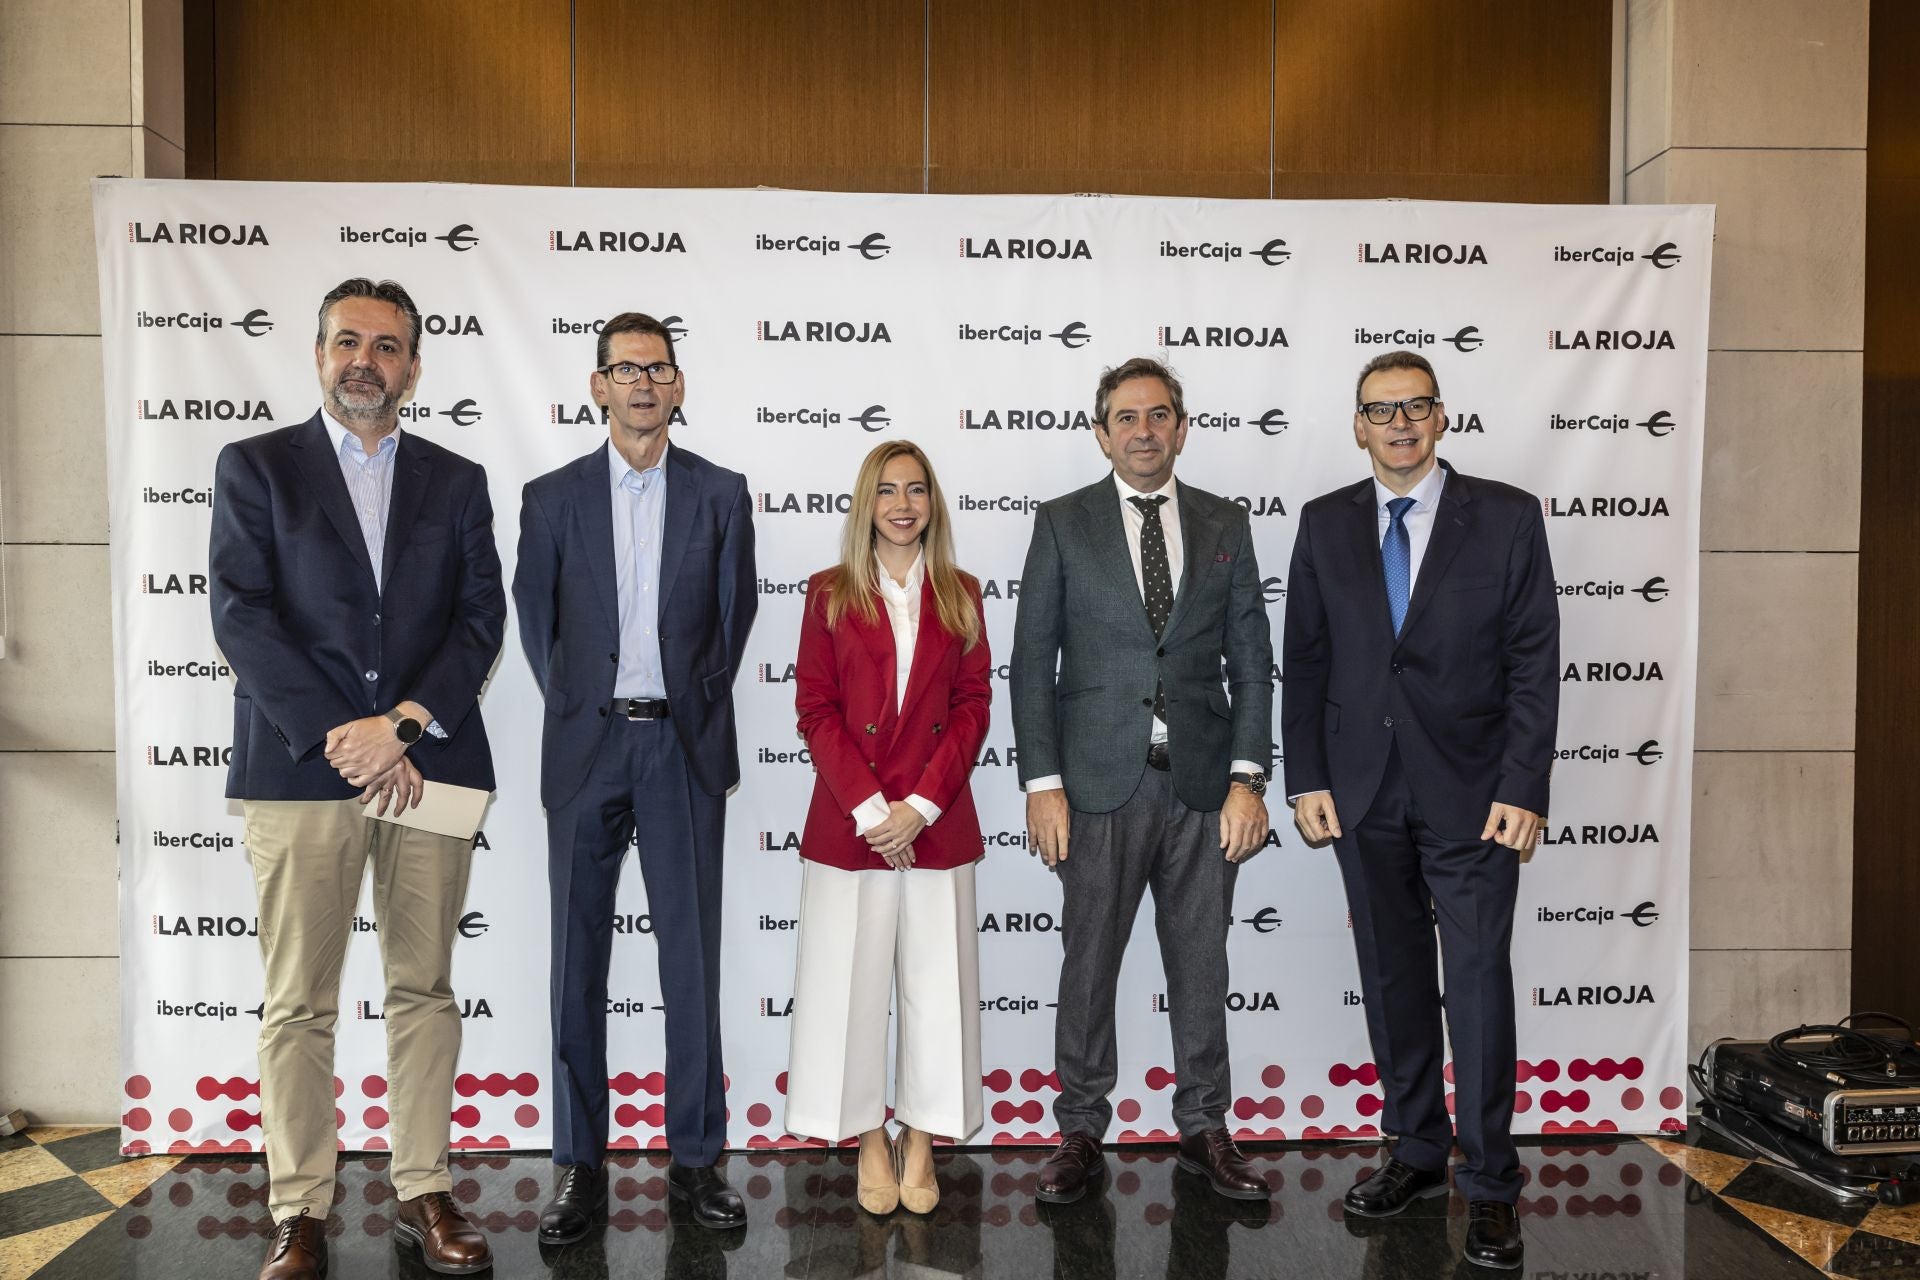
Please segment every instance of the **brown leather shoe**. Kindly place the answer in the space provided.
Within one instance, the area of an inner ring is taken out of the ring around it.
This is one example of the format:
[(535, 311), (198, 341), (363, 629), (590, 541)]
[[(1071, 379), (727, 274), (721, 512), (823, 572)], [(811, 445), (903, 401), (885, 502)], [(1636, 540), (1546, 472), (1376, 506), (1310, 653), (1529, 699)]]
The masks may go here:
[(323, 1219), (313, 1217), (304, 1208), (299, 1215), (285, 1219), (276, 1226), (258, 1280), (322, 1280), (328, 1273), (328, 1258)]
[(396, 1237), (418, 1247), (425, 1266), (436, 1273), (450, 1275), (468, 1275), (489, 1269), (493, 1262), (487, 1238), (462, 1215), (447, 1192), (430, 1192), (408, 1199), (399, 1200), (394, 1229)]
[(1270, 1197), (1270, 1189), (1241, 1153), (1227, 1129), (1219, 1127), (1181, 1138), (1176, 1161), (1179, 1167), (1206, 1178), (1214, 1192), (1227, 1197), (1242, 1200), (1264, 1200)]
[(1036, 1196), (1041, 1201), (1054, 1204), (1072, 1203), (1082, 1198), (1091, 1186), (1105, 1176), (1106, 1167), (1099, 1142), (1090, 1134), (1078, 1132), (1066, 1135), (1055, 1152), (1040, 1170), (1037, 1181)]

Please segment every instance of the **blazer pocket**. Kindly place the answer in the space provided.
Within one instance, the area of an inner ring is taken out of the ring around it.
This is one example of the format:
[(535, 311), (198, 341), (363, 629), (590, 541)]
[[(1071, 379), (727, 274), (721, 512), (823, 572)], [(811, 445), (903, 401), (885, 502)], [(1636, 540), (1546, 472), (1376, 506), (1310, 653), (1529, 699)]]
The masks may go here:
[(1461, 592), (1496, 589), (1501, 586), (1501, 581), (1498, 577), (1482, 576), (1450, 581), (1445, 586), (1445, 590), (1452, 592)]
[(1230, 700), (1222, 689), (1210, 686), (1207, 690), (1207, 703), (1210, 710), (1216, 715), (1224, 719), (1231, 719), (1231, 705)]

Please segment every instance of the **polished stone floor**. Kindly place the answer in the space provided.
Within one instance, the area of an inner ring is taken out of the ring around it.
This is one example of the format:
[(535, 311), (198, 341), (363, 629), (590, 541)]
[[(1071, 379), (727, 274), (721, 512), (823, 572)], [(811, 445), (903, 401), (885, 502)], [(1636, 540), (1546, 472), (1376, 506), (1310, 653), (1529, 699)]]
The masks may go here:
[[(1030, 1194), (1044, 1150), (1008, 1149), (942, 1152), (942, 1204), (930, 1218), (872, 1219), (855, 1208), (850, 1153), (733, 1154), (727, 1173), (749, 1202), (747, 1229), (718, 1235), (691, 1225), (665, 1193), (664, 1161), (633, 1153), (616, 1158), (611, 1218), (604, 1232), (561, 1250), (539, 1247), (534, 1230), (551, 1169), (544, 1154), (459, 1156), (454, 1193), (492, 1235), (498, 1277), (822, 1278), (971, 1276), (1207, 1280), (1229, 1277), (1402, 1278), (1515, 1275), (1530, 1280), (1646, 1280), (1662, 1277), (1738, 1280), (1828, 1276), (1920, 1280), (1920, 1207), (1844, 1206), (1697, 1129), (1680, 1142), (1627, 1138), (1586, 1147), (1530, 1142), (1522, 1148), (1529, 1180), (1521, 1208), (1528, 1255), (1522, 1272), (1488, 1273), (1459, 1261), (1465, 1204), (1433, 1198), (1384, 1223), (1347, 1220), (1339, 1196), (1380, 1158), (1374, 1146), (1280, 1145), (1251, 1152), (1276, 1194), (1268, 1205), (1226, 1201), (1175, 1167), (1170, 1149), (1134, 1148), (1110, 1156), (1113, 1177), (1105, 1194), (1065, 1209), (1037, 1205)], [(0, 1280), (129, 1277), (253, 1277), (270, 1231), (260, 1160), (170, 1156), (120, 1160), (117, 1129), (43, 1129), (0, 1140)], [(413, 1252), (395, 1248), (384, 1157), (346, 1158), (330, 1229), (333, 1278), (429, 1276)]]

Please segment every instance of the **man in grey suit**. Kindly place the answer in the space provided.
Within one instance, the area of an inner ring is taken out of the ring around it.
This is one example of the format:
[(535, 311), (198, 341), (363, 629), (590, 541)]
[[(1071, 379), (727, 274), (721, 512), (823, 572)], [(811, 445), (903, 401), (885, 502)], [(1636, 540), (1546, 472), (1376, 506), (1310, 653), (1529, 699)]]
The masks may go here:
[(1120, 963), (1144, 891), (1151, 886), (1168, 992), (1176, 1074), (1173, 1114), (1181, 1135), (1179, 1163), (1228, 1197), (1260, 1200), (1269, 1190), (1236, 1148), (1225, 1122), (1231, 1094), (1224, 1004), (1228, 991), (1226, 942), (1237, 863), (1261, 847), (1268, 833), (1264, 766), (1271, 750), (1271, 642), (1248, 514), (1230, 501), (1173, 480), (1188, 428), (1180, 382), (1160, 362), (1138, 357), (1104, 373), (1095, 396), (1095, 435), (1114, 470), (1090, 486), (1040, 506), (1022, 580), (1009, 687), (1032, 848), (1061, 876), (1064, 948), (1056, 1021), (1059, 1147), (1039, 1175), (1038, 1197), (1049, 1204), (1075, 1201), (1106, 1174), (1101, 1151), (1117, 1069), (1114, 1005)]

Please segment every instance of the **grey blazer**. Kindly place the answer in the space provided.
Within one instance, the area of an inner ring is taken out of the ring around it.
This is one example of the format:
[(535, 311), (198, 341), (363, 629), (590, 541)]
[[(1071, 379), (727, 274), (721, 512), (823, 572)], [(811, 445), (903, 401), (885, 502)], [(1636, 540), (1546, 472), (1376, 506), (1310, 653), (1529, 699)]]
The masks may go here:
[(1183, 575), (1163, 636), (1156, 643), (1133, 571), (1118, 494), (1110, 475), (1040, 506), (1023, 572), (1011, 665), (1010, 690), (1020, 781), (1061, 774), (1072, 809), (1105, 813), (1122, 806), (1135, 790), (1146, 766), (1156, 677), (1164, 682), (1175, 791), (1187, 807), (1205, 813), (1222, 808), (1232, 759), (1269, 762), (1272, 750), (1272, 647), (1248, 513), (1236, 504), (1181, 481), (1176, 490), (1183, 545)]

